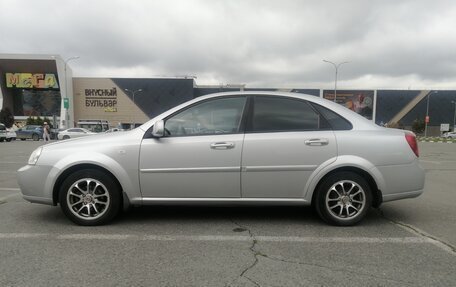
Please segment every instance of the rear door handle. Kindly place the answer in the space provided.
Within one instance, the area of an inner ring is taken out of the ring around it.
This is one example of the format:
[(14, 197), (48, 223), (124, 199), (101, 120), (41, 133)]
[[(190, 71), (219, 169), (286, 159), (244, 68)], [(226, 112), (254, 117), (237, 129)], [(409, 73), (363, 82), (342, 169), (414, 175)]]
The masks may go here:
[(211, 149), (231, 149), (235, 147), (235, 144), (232, 142), (215, 142), (217, 143), (213, 143), (210, 145)]
[(319, 146), (328, 145), (329, 142), (328, 139), (310, 139), (305, 141), (305, 144), (311, 146)]

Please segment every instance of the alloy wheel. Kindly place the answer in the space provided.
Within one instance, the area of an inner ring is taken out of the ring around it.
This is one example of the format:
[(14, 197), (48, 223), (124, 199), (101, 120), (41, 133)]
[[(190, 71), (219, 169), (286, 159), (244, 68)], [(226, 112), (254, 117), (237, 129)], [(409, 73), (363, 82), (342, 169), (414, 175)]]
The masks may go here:
[(91, 178), (83, 178), (72, 184), (67, 193), (67, 197), (66, 199), (68, 207), (73, 214), (77, 217), (84, 220), (93, 220), (98, 218), (105, 214), (109, 207), (111, 198), (107, 188), (98, 180)]
[(349, 220), (355, 217), (365, 208), (366, 202), (366, 196), (365, 192), (361, 186), (357, 183), (353, 181), (349, 180), (341, 180), (332, 185), (326, 195), (326, 199), (325, 201), (327, 210), (329, 211), (331, 215), (341, 220)]

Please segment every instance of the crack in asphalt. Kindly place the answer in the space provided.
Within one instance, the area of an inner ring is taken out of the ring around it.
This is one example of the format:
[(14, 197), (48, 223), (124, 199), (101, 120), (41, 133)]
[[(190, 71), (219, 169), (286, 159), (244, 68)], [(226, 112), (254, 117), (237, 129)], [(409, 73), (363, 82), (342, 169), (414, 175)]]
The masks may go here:
[(386, 216), (381, 208), (377, 208), (378, 212), (379, 215), (386, 220), (391, 222), (391, 223), (408, 231), (416, 235), (424, 238), (428, 240), (435, 245), (436, 245), (442, 249), (453, 255), (456, 255), (456, 247), (449, 243), (439, 238), (425, 232), (412, 225), (408, 224), (389, 218)]
[[(248, 266), (240, 273), (239, 277), (241, 278), (241, 277), (245, 278), (256, 286), (261, 287), (261, 285), (257, 282), (244, 274), (248, 273), (247, 272), (256, 266), (259, 260), (258, 256), (262, 256), (263, 254), (256, 250), (256, 246), (258, 242), (255, 236), (252, 231), (248, 228), (244, 226), (241, 225), (233, 220), (231, 220), (232, 223), (236, 225), (240, 228), (246, 230), (249, 234), (250, 238), (252, 239), (252, 243), (250, 247), (249, 248), (250, 252), (253, 254), (254, 258), (254, 262)], [(227, 286), (229, 286), (233, 283), (232, 281), (232, 283)]]
[[(275, 261), (292, 264), (301, 265), (320, 268), (335, 272), (339, 272), (346, 273), (351, 271), (347, 269), (341, 269), (333, 268), (326, 266), (312, 263), (308, 263), (299, 261), (294, 261), (286, 259), (283, 259), (262, 254), (261, 256), (270, 260)], [(389, 281), (397, 283), (406, 284), (410, 286), (415, 286), (413, 282), (398, 280), (396, 280), (389, 278), (378, 276), (371, 275), (369, 274), (359, 273), (359, 271), (357, 271), (359, 276), (363, 276), (371, 278), (380, 279)]]
[[(248, 232), (249, 236), (252, 240), (252, 243), (248, 250), (254, 255), (254, 262), (242, 270), (238, 278), (245, 278), (256, 286), (261, 287), (261, 285), (250, 277), (246, 276), (246, 273), (251, 270), (257, 265), (259, 261), (259, 256), (272, 261), (290, 264), (302, 265), (311, 267), (315, 267), (329, 270), (329, 271), (346, 273), (351, 271), (347, 269), (339, 269), (317, 264), (291, 260), (280, 258), (274, 257), (259, 251), (256, 248), (258, 241), (255, 236), (251, 229), (247, 227), (240, 224), (233, 220), (230, 221), (238, 227), (238, 228)], [(413, 282), (398, 280), (363, 273), (359, 275), (371, 278), (380, 279), (402, 284), (413, 286), (414, 284)], [(238, 279), (236, 279), (226, 286), (230, 286)]]

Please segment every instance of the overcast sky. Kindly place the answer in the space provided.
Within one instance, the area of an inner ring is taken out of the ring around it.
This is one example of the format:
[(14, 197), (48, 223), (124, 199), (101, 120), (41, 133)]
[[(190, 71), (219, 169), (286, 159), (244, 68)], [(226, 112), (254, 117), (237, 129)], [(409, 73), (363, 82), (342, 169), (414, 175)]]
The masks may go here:
[(326, 59), (334, 62), (351, 61), (339, 68), (339, 88), (394, 88), (405, 89), (428, 88), (456, 89), (456, 1), (371, 1), (251, 1), (245, 0), (169, 1), (138, 1), (93, 0), (89, 1), (41, 0), (0, 0), (0, 53), (60, 54), (64, 59), (80, 55), (80, 59), (70, 62), (75, 77), (146, 77), (191, 75), (197, 77), (196, 84), (245, 84), (249, 87), (308, 88), (328, 88), (334, 86), (334, 67), (321, 60)]

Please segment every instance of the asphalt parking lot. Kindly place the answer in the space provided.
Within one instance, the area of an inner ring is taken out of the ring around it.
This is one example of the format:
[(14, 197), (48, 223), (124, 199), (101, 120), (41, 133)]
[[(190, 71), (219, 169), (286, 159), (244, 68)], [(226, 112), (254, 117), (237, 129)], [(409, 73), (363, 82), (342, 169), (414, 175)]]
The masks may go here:
[(28, 203), (22, 199), (16, 180), (16, 170), (25, 164), (31, 152), (44, 142), (18, 141), (0, 144), (0, 286), (456, 286), (456, 144), (432, 143), (420, 143), (421, 162), (426, 171), (425, 193), (420, 198), (387, 203), (378, 210), (372, 209), (362, 223), (354, 227), (336, 227), (323, 224), (311, 208), (295, 207), (151, 207), (135, 208), (123, 215), (110, 225), (98, 227), (79, 227), (65, 218), (60, 208)]

